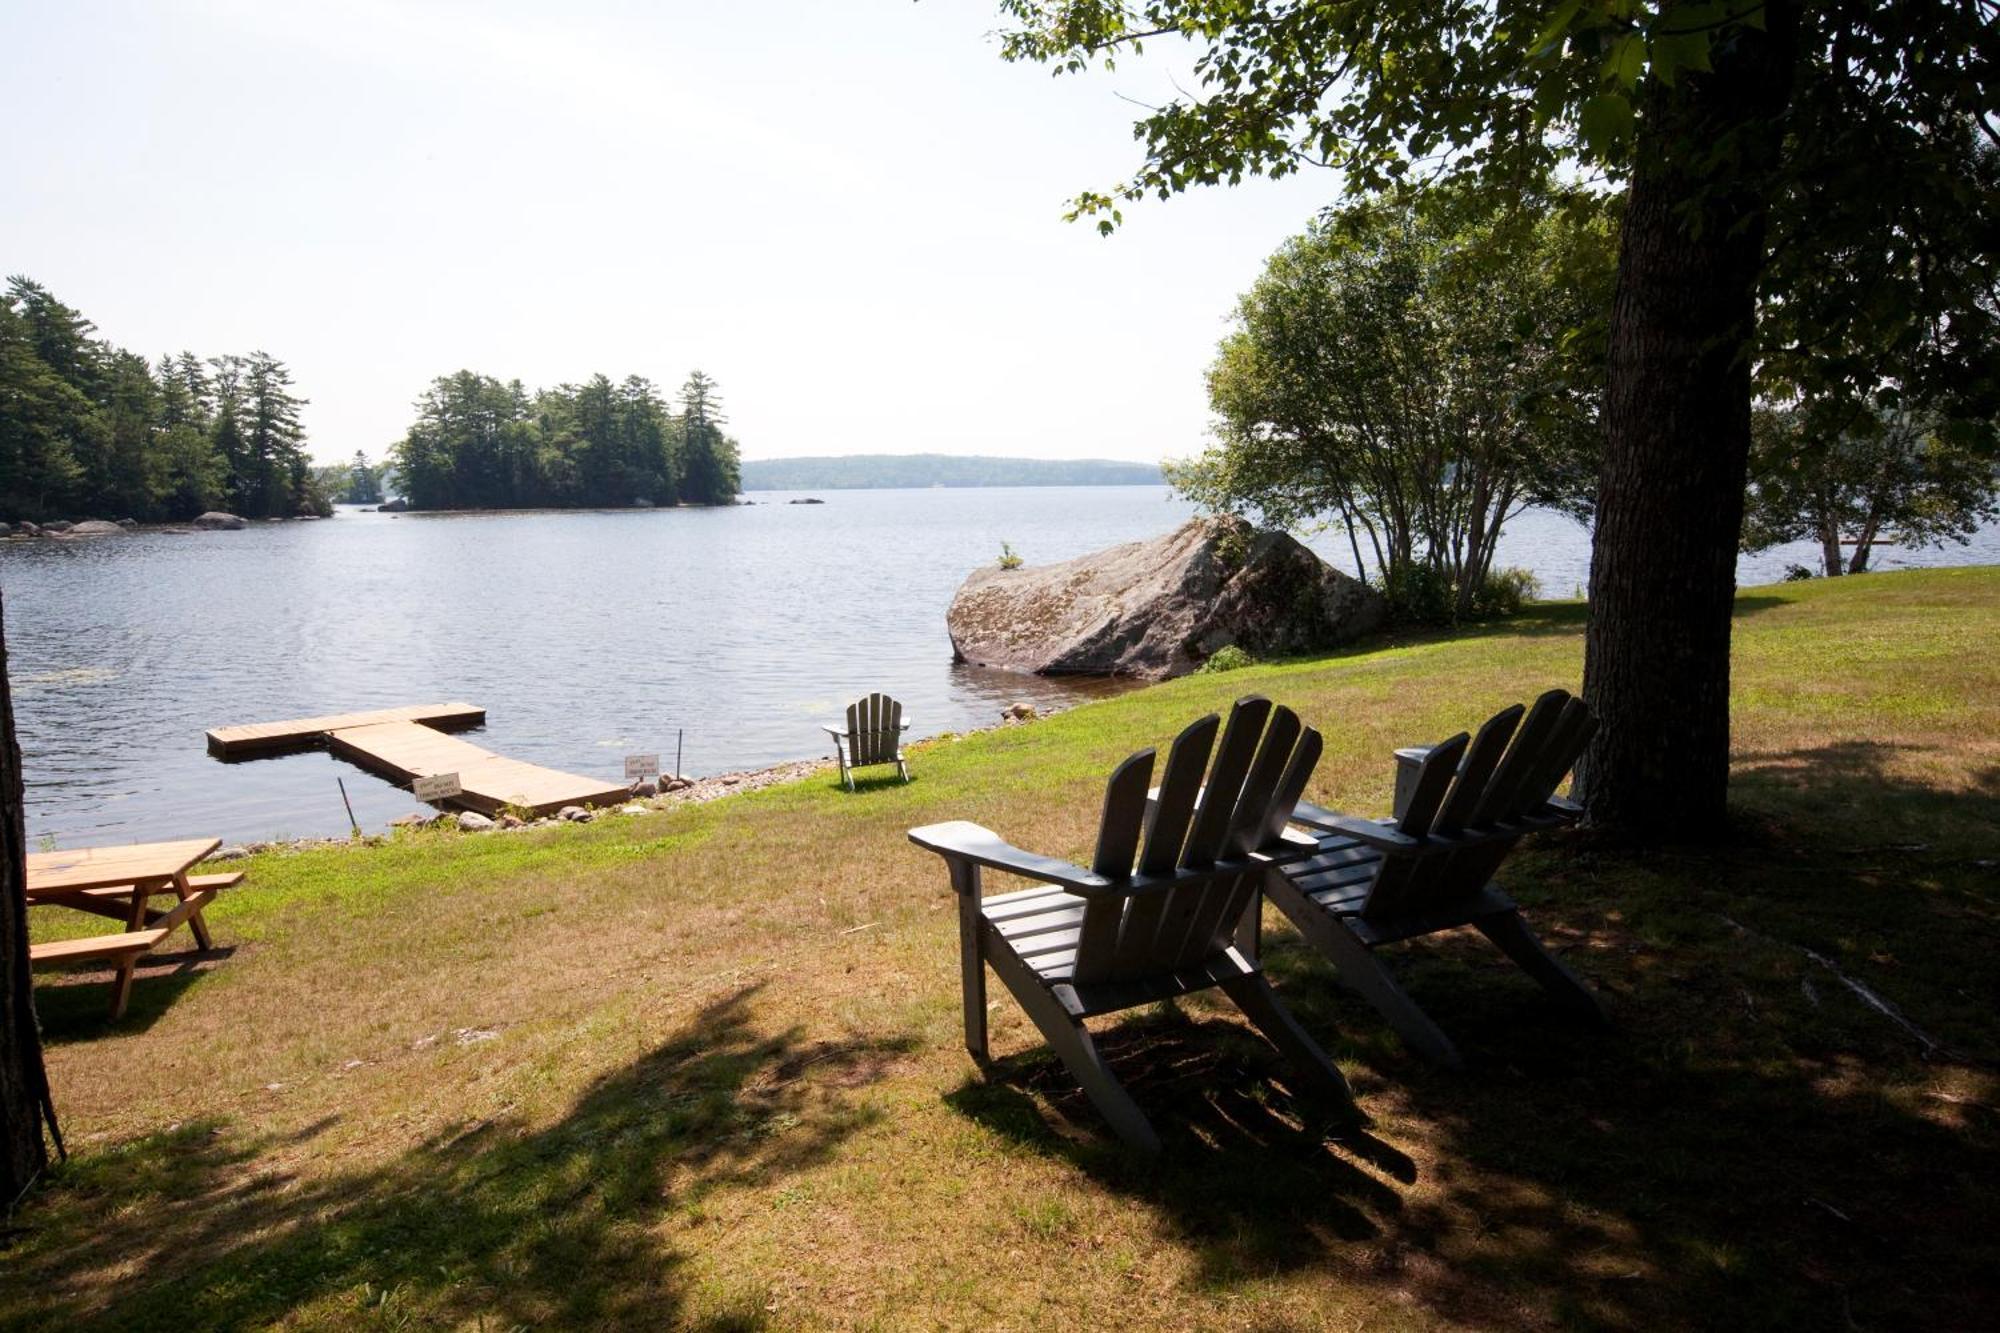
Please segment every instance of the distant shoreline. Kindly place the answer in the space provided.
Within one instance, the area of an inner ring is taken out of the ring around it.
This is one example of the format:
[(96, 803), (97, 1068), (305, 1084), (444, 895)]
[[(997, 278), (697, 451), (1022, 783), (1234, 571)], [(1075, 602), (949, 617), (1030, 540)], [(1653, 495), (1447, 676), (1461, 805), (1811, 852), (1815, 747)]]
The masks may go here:
[(1159, 464), (1100, 459), (1061, 460), (988, 456), (957, 456), (932, 453), (904, 455), (880, 454), (743, 460), (741, 464), (741, 490), (934, 489), (1093, 485), (1160, 485), (1164, 480)]

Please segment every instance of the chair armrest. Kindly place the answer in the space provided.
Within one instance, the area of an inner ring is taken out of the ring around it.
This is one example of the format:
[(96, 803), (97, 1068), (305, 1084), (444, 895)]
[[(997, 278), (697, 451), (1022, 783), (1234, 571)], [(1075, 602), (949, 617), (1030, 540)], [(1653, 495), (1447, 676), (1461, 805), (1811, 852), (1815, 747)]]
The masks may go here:
[(1112, 889), (1112, 882), (1073, 863), (1016, 848), (985, 827), (966, 821), (953, 821), (911, 829), (907, 835), (912, 842), (949, 859), (959, 859), (1065, 888), (1084, 897)]
[(1410, 837), (1385, 824), (1342, 814), (1301, 800), (1293, 810), (1292, 821), (1309, 827), (1346, 836), (1385, 852), (1407, 852), (1423, 847), (1426, 840)]
[(845, 728), (822, 724), (822, 730), (837, 740), (844, 740), (847, 734)]

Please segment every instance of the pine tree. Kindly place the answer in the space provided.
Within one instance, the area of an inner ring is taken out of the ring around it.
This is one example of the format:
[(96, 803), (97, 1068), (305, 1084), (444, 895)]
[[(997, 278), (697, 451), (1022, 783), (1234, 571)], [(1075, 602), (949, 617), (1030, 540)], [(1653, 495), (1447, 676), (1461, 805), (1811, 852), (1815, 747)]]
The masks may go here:
[(709, 505), (730, 503), (739, 489), (740, 469), (736, 444), (722, 430), (725, 420), (716, 382), (700, 370), (693, 371), (681, 387), (680, 496), (685, 502)]

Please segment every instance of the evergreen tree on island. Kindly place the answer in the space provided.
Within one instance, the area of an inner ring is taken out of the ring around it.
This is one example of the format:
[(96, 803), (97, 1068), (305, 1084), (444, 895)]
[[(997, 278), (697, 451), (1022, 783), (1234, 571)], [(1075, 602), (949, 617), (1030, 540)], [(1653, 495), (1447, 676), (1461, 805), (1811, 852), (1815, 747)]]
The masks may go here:
[(715, 381), (699, 370), (693, 371), (681, 388), (681, 419), (682, 443), (681, 494), (687, 503), (711, 505), (730, 503), (740, 489), (740, 465), (737, 445), (721, 430), (726, 420)]

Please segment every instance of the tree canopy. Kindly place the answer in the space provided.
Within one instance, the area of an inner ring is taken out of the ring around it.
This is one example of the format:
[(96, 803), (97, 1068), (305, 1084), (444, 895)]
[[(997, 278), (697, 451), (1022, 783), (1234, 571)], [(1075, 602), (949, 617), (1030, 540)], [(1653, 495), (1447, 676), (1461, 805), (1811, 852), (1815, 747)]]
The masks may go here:
[(390, 455), (410, 505), (428, 509), (613, 506), (730, 503), (739, 487), (737, 444), (722, 432), (714, 383), (697, 371), (683, 397), (683, 413), (674, 415), (651, 382), (636, 375), (615, 383), (603, 375), (530, 394), (521, 383), (463, 371), (436, 379), (417, 403), (417, 420)]
[[(1870, 254), (1896, 274), (1920, 268), (1922, 218), (2000, 208), (1991, 187), (1966, 188), (1956, 146), (1967, 131), (1991, 141), (1997, 0), (1828, 0), (1388, 0), (1367, 4), (1258, 0), (1004, 0), (1003, 55), (1077, 72), (1162, 38), (1194, 49), (1194, 86), (1136, 121), (1144, 160), (1123, 183), (1077, 196), (1073, 213), (1114, 229), (1124, 201), (1318, 166), (1336, 168), (1348, 192), (1360, 196), (1406, 181), (1448, 181), (1489, 193), (1497, 209), (1517, 205), (1535, 182), (1567, 171), (1624, 192), (1617, 285), (1608, 314), (1603, 466), (1599, 486), (1583, 693), (1602, 723), (1577, 774), (1592, 823), (1645, 837), (1680, 837), (1722, 825), (1728, 769), (1729, 638), (1749, 454), (1757, 304), (1795, 292), (1822, 252)], [(1829, 314), (1892, 342), (1929, 319), (1922, 279), (1846, 287)], [(1940, 298), (1965, 309), (1972, 284)], [(1990, 251), (1974, 267), (1990, 278)]]
[(266, 352), (202, 359), (187, 351), (150, 365), (144, 358), (96, 337), (94, 324), (27, 277), (14, 277), (0, 300), (0, 515), (36, 520), (83, 516), (176, 521), (219, 507), (250, 517), (283, 517), (331, 511), (329, 497), (314, 484), (299, 414), (306, 401), (294, 394), (287, 366)]
[(1169, 469), (1175, 487), (1213, 509), (1253, 509), (1280, 526), (1331, 518), (1346, 528), (1359, 575), (1375, 575), (1405, 611), (1469, 615), (1484, 588), (1503, 523), (1532, 503), (1586, 512), (1595, 490), (1604, 306), (1608, 303), (1614, 254), (1611, 218), (1596, 196), (1563, 191), (1538, 208), (1495, 219), (1459, 190), (1399, 189), (1322, 221), (1278, 250), (1242, 301), (1207, 379), (1218, 443), (1200, 457)]

